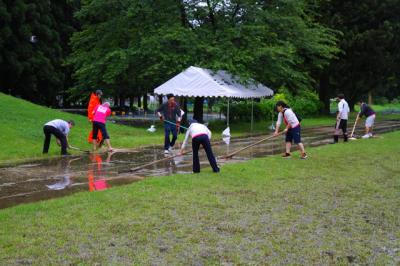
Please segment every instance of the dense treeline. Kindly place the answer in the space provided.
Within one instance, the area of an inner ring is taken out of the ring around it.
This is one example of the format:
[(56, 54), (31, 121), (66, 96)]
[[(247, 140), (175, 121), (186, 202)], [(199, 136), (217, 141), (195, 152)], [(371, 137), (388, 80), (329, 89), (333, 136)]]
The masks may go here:
[(328, 108), (330, 98), (340, 91), (344, 91), (352, 104), (359, 98), (368, 94), (392, 97), (400, 94), (399, 78), (400, 58), (397, 48), (400, 36), (400, 0), (368, 0), (357, 3), (353, 1), (307, 0), (273, 0), (265, 1), (243, 0), (139, 0), (90, 0), (36, 1), (20, 0), (8, 1), (0, 0), (0, 90), (35, 102), (55, 106), (60, 95), (65, 99), (78, 100), (94, 89), (101, 88), (110, 96), (123, 99), (145, 94), (174, 75), (191, 65), (215, 69), (225, 69), (246, 79), (251, 77), (275, 89), (286, 89), (295, 95), (304, 90), (317, 91), (321, 99)]
[(0, 5), (0, 87), (1, 91), (25, 98), (31, 101), (48, 105), (56, 105), (56, 97), (63, 94), (67, 87), (72, 85), (71, 80), (71, 70), (64, 66), (65, 60), (70, 52), (69, 40), (75, 28), (73, 13), (79, 8), (79, 1), (63, 0), (56, 1), (40, 0), (31, 1), (23, 0), (13, 0), (7, 1), (1, 0)]

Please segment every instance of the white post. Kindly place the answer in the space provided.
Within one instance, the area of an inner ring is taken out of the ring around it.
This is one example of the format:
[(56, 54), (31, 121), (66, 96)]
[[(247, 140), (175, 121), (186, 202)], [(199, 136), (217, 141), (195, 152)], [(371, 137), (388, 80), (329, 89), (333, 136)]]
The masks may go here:
[(227, 127), (229, 127), (229, 112), (230, 108), (229, 105), (229, 99), (228, 97), (227, 111)]
[(253, 133), (253, 120), (254, 106), (254, 101), (252, 97), (252, 104), (251, 119), (251, 133)]

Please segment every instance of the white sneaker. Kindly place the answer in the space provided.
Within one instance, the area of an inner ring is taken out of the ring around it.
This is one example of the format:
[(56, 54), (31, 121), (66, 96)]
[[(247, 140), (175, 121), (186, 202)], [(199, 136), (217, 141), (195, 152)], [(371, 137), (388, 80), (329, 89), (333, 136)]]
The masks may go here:
[(168, 150), (170, 152), (174, 151), (173, 150), (173, 147), (169, 147)]
[(373, 137), (373, 134), (371, 133), (368, 134), (370, 135), (368, 136)]
[(164, 150), (164, 154), (169, 154), (169, 150)]
[(370, 135), (368, 134), (366, 134), (361, 137), (364, 139), (366, 139), (370, 137)]

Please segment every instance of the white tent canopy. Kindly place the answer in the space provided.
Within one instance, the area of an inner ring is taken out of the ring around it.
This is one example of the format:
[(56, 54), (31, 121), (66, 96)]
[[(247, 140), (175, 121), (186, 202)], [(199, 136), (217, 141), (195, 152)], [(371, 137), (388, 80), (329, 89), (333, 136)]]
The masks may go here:
[[(222, 70), (215, 72), (207, 69), (191, 66), (181, 73), (177, 75), (155, 89), (153, 93), (160, 95), (172, 94), (176, 96), (193, 97), (218, 97), (235, 98), (250, 99), (266, 97), (273, 95), (273, 91), (269, 88), (252, 80), (249, 81), (245, 84), (239, 83), (239, 78), (227, 72)], [(230, 136), (229, 121), (229, 101), (228, 99), (227, 120), (227, 129), (222, 133), (226, 136)], [(251, 125), (251, 131), (253, 128), (253, 100), (252, 102)]]
[(175, 96), (196, 97), (217, 97), (240, 98), (258, 98), (272, 96), (273, 92), (271, 89), (261, 84), (251, 80), (245, 84), (238, 83), (239, 79), (225, 71), (221, 70), (216, 72), (206, 69), (191, 66), (181, 73), (177, 75), (155, 89), (154, 93), (159, 95), (174, 94)]

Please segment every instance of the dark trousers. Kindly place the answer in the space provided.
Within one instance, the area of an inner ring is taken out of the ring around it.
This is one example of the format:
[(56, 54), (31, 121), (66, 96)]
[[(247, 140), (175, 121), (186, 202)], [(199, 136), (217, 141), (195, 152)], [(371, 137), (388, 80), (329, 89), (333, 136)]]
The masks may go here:
[(341, 128), (343, 135), (344, 141), (346, 142), (348, 141), (347, 128), (347, 120), (341, 119), (335, 124), (334, 142), (337, 143), (339, 138), (339, 131)]
[(214, 156), (212, 151), (211, 146), (209, 139), (207, 135), (201, 135), (192, 139), (193, 162), (193, 172), (195, 173), (199, 173), (200, 171), (200, 164), (198, 152), (200, 147), (200, 145), (202, 145), (207, 155), (207, 157), (212, 168), (214, 172), (219, 172), (220, 170), (218, 166), (217, 165), (216, 160)]
[(109, 139), (109, 136), (107, 132), (105, 124), (100, 122), (94, 121), (93, 122), (93, 126), (92, 131), (93, 129), (93, 134), (92, 139), (96, 140), (97, 139), (98, 131), (100, 130), (102, 134), (103, 139)]
[(56, 138), (60, 140), (61, 144), (61, 154), (63, 155), (67, 154), (67, 140), (65, 135), (58, 129), (52, 126), (46, 125), (43, 128), (43, 130), (45, 137), (43, 149), (43, 153), (48, 153), (49, 147), (50, 146), (51, 134), (53, 134)]
[[(165, 135), (164, 148), (166, 150), (170, 149), (169, 148), (169, 147), (173, 147), (177, 138), (177, 130), (175, 125), (174, 124), (170, 124), (166, 122), (164, 122)], [(172, 132), (172, 140), (170, 140), (170, 135)]]

